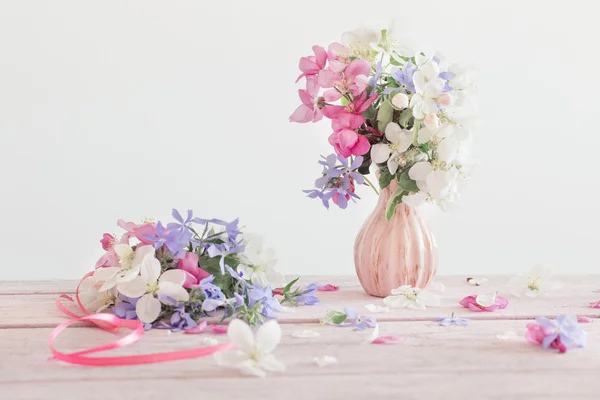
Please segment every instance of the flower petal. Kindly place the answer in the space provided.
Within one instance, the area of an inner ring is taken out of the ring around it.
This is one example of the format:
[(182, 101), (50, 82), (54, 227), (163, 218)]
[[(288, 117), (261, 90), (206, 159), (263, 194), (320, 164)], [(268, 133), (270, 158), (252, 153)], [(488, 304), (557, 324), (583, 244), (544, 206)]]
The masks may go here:
[(274, 355), (270, 354), (267, 355), (262, 357), (258, 364), (258, 366), (264, 369), (269, 371), (276, 372), (285, 371), (286, 368), (284, 364), (276, 359)]
[(255, 346), (260, 349), (263, 354), (267, 354), (272, 352), (277, 346), (281, 339), (281, 328), (277, 321), (273, 320), (269, 320), (260, 326), (256, 334)]
[(137, 301), (136, 308), (136, 312), (139, 320), (145, 323), (152, 323), (157, 319), (160, 314), (161, 310), (161, 305), (160, 301), (150, 294), (145, 294)]
[(405, 204), (409, 207), (414, 208), (418, 207), (425, 203), (425, 202), (427, 198), (427, 194), (423, 192), (419, 192), (417, 193), (408, 195), (404, 195), (402, 198), (402, 202)]
[(189, 301), (189, 292), (180, 285), (167, 281), (161, 281), (159, 284), (158, 294), (163, 296), (167, 296), (179, 302), (182, 301)]
[(157, 281), (160, 275), (161, 267), (160, 262), (152, 255), (148, 255), (142, 260), (140, 272), (141, 276), (146, 282), (153, 283)]
[(148, 290), (148, 284), (142, 277), (138, 276), (131, 281), (125, 282), (121, 282), (117, 284), (117, 288), (118, 292), (128, 297), (133, 298), (138, 298), (145, 294)]
[(383, 143), (379, 143), (372, 146), (371, 151), (371, 157), (374, 163), (383, 163), (387, 161), (391, 153), (391, 149), (390, 149), (389, 145)]
[(230, 351), (222, 351), (214, 353), (214, 357), (218, 365), (225, 366), (236, 366), (242, 363), (248, 359), (248, 355), (242, 351), (238, 350), (234, 350)]
[(385, 131), (385, 135), (388, 140), (393, 143), (399, 143), (402, 139), (403, 133), (403, 129), (397, 123), (391, 122), (386, 125)]
[(254, 336), (252, 331), (250, 327), (243, 321), (239, 319), (235, 319), (230, 322), (228, 330), (228, 336), (231, 341), (241, 350), (247, 353), (251, 353), (254, 349)]
[(428, 162), (418, 162), (413, 165), (409, 171), (409, 177), (416, 181), (426, 181), (429, 174), (433, 171), (433, 166)]
[(160, 282), (170, 282), (180, 286), (183, 285), (186, 279), (186, 276), (184, 271), (179, 269), (172, 269), (166, 271), (160, 276), (159, 281)]
[(443, 139), (438, 146), (437, 150), (438, 156), (441, 161), (445, 161), (447, 163), (451, 163), (455, 158), (458, 152), (459, 145), (457, 140), (451, 137), (446, 137), (448, 138)]

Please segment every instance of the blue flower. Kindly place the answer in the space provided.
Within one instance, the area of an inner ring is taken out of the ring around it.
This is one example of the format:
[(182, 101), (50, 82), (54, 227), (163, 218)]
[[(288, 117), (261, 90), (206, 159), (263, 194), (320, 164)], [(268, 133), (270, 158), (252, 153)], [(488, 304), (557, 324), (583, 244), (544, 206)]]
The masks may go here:
[(582, 330), (577, 321), (577, 317), (573, 315), (558, 315), (554, 321), (546, 317), (540, 317), (536, 318), (536, 323), (551, 332), (550, 334), (545, 337), (542, 344), (544, 348), (548, 348), (557, 338), (567, 347), (584, 347), (586, 340), (586, 332)]
[(471, 319), (465, 318), (454, 317), (454, 313), (449, 317), (444, 317), (436, 319), (436, 321), (440, 321), (439, 325), (444, 326), (448, 326), (454, 323), (455, 324), (459, 326), (466, 326), (470, 323)]
[(185, 248), (189, 243), (191, 235), (188, 231), (176, 231), (168, 232), (164, 227), (161, 222), (158, 222), (156, 226), (156, 234), (152, 234), (144, 235), (144, 237), (153, 243), (156, 250), (164, 246), (166, 246), (176, 259), (182, 258), (185, 254)]
[(281, 311), (282, 308), (279, 302), (273, 295), (271, 288), (269, 286), (263, 287), (259, 285), (248, 285), (248, 296), (249, 302), (248, 307), (253, 308), (257, 303), (261, 303), (263, 307), (261, 312), (265, 317), (270, 318), (276, 318), (272, 311)]
[(307, 305), (313, 305), (319, 302), (319, 299), (315, 296), (317, 288), (317, 284), (311, 283), (302, 291), (301, 295), (293, 298), (294, 302), (301, 303)]
[(376, 67), (375, 75), (370, 79), (368, 83), (370, 87), (372, 87), (374, 91), (376, 87), (376, 86), (379, 81), (380, 80), (383, 69), (381, 62), (377, 62)]
[[(359, 156), (354, 159), (351, 165), (348, 165), (348, 159), (332, 154), (318, 162), (323, 166), (322, 176), (315, 181), (315, 185), (316, 189), (304, 190), (308, 198), (316, 198), (320, 199), (325, 207), (329, 209), (329, 201), (332, 200), (341, 208), (346, 209), (349, 199), (361, 199), (354, 192), (354, 188), (353, 181), (360, 185), (364, 184), (364, 176), (356, 171), (363, 163), (363, 157)], [(336, 164), (339, 160), (340, 164)]]
[[(391, 72), (392, 78), (396, 80), (401, 86), (400, 90), (405, 90), (415, 94), (416, 90), (413, 81), (413, 75), (416, 70), (416, 67), (412, 65), (410, 59), (406, 64), (403, 70), (397, 68), (393, 68)], [(399, 89), (397, 88), (389, 88), (385, 90), (390, 92)]]

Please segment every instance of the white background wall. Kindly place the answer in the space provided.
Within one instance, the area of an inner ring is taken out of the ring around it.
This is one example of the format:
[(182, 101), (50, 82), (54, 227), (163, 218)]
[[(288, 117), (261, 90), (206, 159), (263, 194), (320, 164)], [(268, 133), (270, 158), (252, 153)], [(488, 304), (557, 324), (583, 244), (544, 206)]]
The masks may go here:
[(203, 217), (240, 218), (251, 230), (265, 234), (279, 253), (282, 267), (288, 273), (353, 274), (353, 239), (377, 199), (366, 187), (359, 191), (364, 200), (346, 210), (326, 210), (316, 201), (305, 199), (301, 190), (310, 188), (318, 173), (317, 155), (329, 153), (329, 124), (293, 125), (286, 119), (298, 104), (295, 84), (298, 57), (310, 54), (310, 46), (339, 40), (341, 33), (362, 24), (382, 28), (396, 15), (419, 50), (442, 50), (449, 58), (478, 67), (480, 124), (475, 143), (481, 164), (458, 209), (450, 213), (426, 210), (441, 250), (440, 272), (480, 275), (519, 272), (539, 261), (551, 262), (561, 273), (598, 272), (598, 154), (600, 135), (595, 122), (600, 93), (597, 8), (592, 1), (483, 1), (269, 1), (14, 1), (3, 0), (0, 7), (0, 279), (78, 278), (91, 269), (102, 251), (99, 242), (103, 232), (118, 232), (117, 218), (138, 221), (144, 216), (168, 218), (172, 207), (193, 209)]

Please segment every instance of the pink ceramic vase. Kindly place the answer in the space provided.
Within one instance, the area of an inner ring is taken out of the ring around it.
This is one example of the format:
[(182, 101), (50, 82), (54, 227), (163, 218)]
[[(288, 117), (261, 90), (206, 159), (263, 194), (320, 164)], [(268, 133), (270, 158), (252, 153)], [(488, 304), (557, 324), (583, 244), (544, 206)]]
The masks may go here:
[(354, 259), (356, 271), (362, 286), (367, 293), (373, 296), (382, 297), (389, 296), (392, 289), (397, 288), (402, 285), (409, 285), (420, 288), (425, 288), (434, 277), (437, 269), (438, 256), (436, 243), (425, 222), (420, 216), (417, 209), (411, 208), (402, 203), (396, 207), (395, 213), (391, 220), (387, 221), (385, 217), (386, 206), (397, 186), (395, 179), (389, 186), (381, 191), (379, 199), (375, 209), (366, 220), (356, 238), (354, 250)]

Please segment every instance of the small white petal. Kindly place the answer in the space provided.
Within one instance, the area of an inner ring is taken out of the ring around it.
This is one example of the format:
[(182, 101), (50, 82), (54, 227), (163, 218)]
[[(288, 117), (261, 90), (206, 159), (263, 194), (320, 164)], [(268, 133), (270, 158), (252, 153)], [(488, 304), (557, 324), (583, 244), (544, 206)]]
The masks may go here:
[(436, 295), (425, 290), (422, 290), (418, 295), (418, 302), (426, 306), (432, 307), (436, 307), (440, 305), (441, 300), (440, 296)]
[(429, 142), (433, 137), (435, 132), (427, 127), (423, 127), (419, 129), (417, 136), (417, 140), (419, 144), (423, 144)]
[(387, 307), (385, 307), (373, 304), (368, 304), (364, 306), (366, 309), (372, 313), (376, 314), (379, 313), (389, 312), (391, 310)]
[(458, 152), (459, 145), (457, 140), (452, 137), (449, 137), (442, 140), (437, 147), (437, 151), (439, 159), (448, 163), (451, 163), (455, 158)]
[(408, 107), (409, 103), (409, 99), (407, 95), (403, 93), (398, 93), (392, 98), (391, 102), (394, 107), (399, 110), (402, 110)]
[(410, 168), (409, 173), (410, 178), (416, 181), (426, 181), (428, 176), (433, 170), (432, 165), (428, 162), (417, 162)]
[(449, 187), (451, 178), (449, 173), (445, 171), (437, 170), (430, 173), (427, 178), (427, 186), (432, 197), (439, 199), (444, 198), (448, 192)]
[(319, 332), (314, 331), (310, 330), (304, 330), (302, 331), (294, 331), (291, 336), (297, 338), (313, 338), (321, 336)]
[(231, 351), (222, 351), (214, 353), (214, 357), (218, 365), (227, 366), (236, 366), (242, 363), (248, 359), (249, 355), (239, 350), (233, 350)]
[(496, 295), (494, 294), (491, 295), (485, 294), (481, 295), (476, 296), (476, 303), (481, 306), (484, 307), (488, 307), (494, 304), (496, 300)]
[(379, 143), (371, 147), (371, 157), (374, 163), (382, 163), (388, 160), (389, 157), (391, 153), (391, 149), (390, 149), (389, 145), (383, 143)]
[(144, 259), (148, 256), (150, 256), (154, 257), (155, 251), (154, 247), (151, 245), (142, 245), (144, 246), (140, 246), (136, 247), (135, 254), (135, 258), (133, 262), (134, 265), (141, 264)]
[(433, 281), (428, 285), (428, 289), (432, 291), (442, 292), (445, 291), (445, 287), (442, 283)]
[(393, 143), (399, 143), (402, 139), (403, 133), (403, 129), (397, 123), (391, 122), (389, 123), (388, 123), (385, 129), (385, 133), (386, 139)]
[(99, 268), (94, 271), (93, 276), (94, 280), (97, 282), (103, 282), (109, 279), (115, 275), (120, 269), (121, 268), (115, 267), (106, 267), (102, 268)]
[[(189, 292), (180, 285), (176, 284), (167, 281), (165, 282), (160, 282), (159, 285), (158, 294), (163, 296), (167, 296), (179, 302), (182, 301), (189, 301)], [(169, 304), (168, 302), (165, 304)]]
[(320, 367), (324, 367), (338, 362), (337, 358), (336, 358), (332, 356), (326, 355), (324, 356), (316, 357), (312, 360)]
[(145, 323), (151, 323), (155, 321), (158, 317), (160, 313), (161, 309), (161, 305), (160, 301), (150, 294), (144, 294), (138, 301), (136, 305), (136, 312), (139, 320)]
[(266, 378), (266, 372), (262, 369), (261, 369), (256, 361), (249, 359), (244, 361), (236, 366), (240, 372), (244, 375), (255, 376), (262, 378)]
[(264, 369), (272, 372), (276, 372), (285, 371), (285, 365), (281, 362), (276, 359), (274, 355), (270, 354), (267, 355), (262, 357), (258, 363), (258, 366)]
[(204, 337), (201, 342), (203, 344), (209, 346), (213, 346), (218, 344), (219, 343), (217, 339), (209, 337)]
[(153, 283), (157, 281), (160, 275), (161, 267), (160, 262), (155, 258), (153, 254), (152, 255), (148, 254), (147, 256), (142, 259), (140, 270), (140, 273), (142, 277), (146, 282)]
[(397, 171), (399, 165), (392, 156), (387, 162), (388, 169), (390, 173), (390, 174), (394, 175)]
[(408, 195), (404, 195), (402, 198), (402, 202), (408, 206), (409, 207), (414, 208), (418, 207), (422, 205), (426, 202), (427, 194), (424, 192), (419, 192), (417, 193)]
[(113, 248), (115, 252), (121, 261), (122, 259), (129, 258), (133, 253), (133, 251), (131, 247), (127, 244), (119, 244), (114, 244)]
[(140, 270), (140, 265), (135, 265), (137, 266), (132, 266), (131, 268), (123, 270), (123, 269), (118, 272), (115, 276), (116, 282), (118, 283), (123, 282), (127, 282), (132, 280), (139, 276)]
[(256, 334), (255, 344), (256, 348), (260, 349), (264, 355), (272, 352), (276, 348), (279, 343), (281, 339), (281, 328), (279, 324), (276, 320), (269, 320), (260, 326)]
[(166, 271), (160, 276), (159, 281), (160, 282), (170, 282), (177, 285), (182, 286), (186, 280), (186, 276), (184, 271), (179, 269), (171, 269)]
[(251, 353), (254, 349), (254, 335), (251, 329), (248, 324), (243, 321), (239, 319), (235, 319), (230, 322), (227, 332), (229, 339), (241, 350), (247, 353)]
[(125, 282), (121, 282), (117, 284), (117, 291), (125, 296), (132, 298), (138, 298), (147, 293), (148, 289), (148, 284), (142, 277), (138, 276), (131, 281)]

